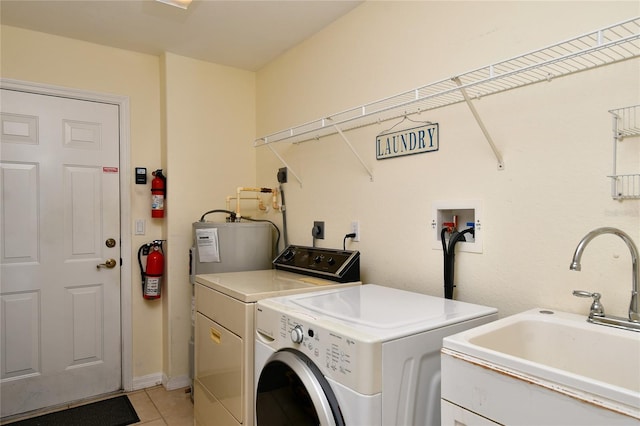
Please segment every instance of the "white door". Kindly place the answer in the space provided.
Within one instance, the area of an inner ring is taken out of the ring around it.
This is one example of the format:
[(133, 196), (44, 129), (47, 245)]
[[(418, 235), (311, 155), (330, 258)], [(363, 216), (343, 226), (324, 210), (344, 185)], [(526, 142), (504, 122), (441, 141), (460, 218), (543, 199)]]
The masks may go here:
[[(119, 111), (116, 105), (1, 89), (0, 103), (1, 122), (0, 157), (0, 264), (0, 404), (2, 417), (72, 401), (121, 389), (120, 259), (119, 154)], [(116, 261), (107, 267), (108, 259)]]

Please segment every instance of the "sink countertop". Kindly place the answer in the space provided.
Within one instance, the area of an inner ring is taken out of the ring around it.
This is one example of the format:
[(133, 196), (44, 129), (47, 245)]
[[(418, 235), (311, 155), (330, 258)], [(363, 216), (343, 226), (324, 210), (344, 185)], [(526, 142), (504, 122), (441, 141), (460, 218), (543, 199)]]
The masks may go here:
[(553, 390), (640, 419), (640, 333), (588, 323), (585, 316), (538, 308), (518, 314), (445, 338), (443, 342), (443, 353)]

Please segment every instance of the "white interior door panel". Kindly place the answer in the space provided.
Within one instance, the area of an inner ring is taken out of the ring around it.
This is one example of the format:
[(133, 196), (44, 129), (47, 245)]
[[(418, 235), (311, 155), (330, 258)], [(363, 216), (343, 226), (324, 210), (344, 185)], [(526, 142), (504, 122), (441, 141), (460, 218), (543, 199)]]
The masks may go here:
[[(120, 266), (119, 113), (117, 105), (2, 89), (1, 105), (0, 210), (0, 256), (1, 264), (0, 301), (0, 388), (2, 417), (110, 392), (121, 388)], [(97, 267), (108, 259), (116, 259), (115, 268)], [(107, 239), (113, 239), (116, 245), (106, 244)]]

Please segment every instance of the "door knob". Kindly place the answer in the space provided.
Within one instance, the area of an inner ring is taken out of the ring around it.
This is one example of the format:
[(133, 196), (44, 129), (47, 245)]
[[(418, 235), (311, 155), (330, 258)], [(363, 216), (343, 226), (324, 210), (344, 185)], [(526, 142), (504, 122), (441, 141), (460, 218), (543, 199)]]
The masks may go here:
[(107, 259), (104, 264), (99, 264), (97, 265), (97, 269), (102, 268), (100, 267), (105, 267), (110, 269), (115, 267), (116, 265), (116, 260), (114, 259)]

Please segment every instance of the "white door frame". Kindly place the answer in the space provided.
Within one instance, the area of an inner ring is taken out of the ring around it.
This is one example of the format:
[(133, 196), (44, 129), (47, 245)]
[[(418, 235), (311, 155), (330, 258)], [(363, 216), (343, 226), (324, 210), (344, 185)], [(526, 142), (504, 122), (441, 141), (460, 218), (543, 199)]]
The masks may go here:
[(122, 368), (121, 375), (123, 391), (133, 391), (132, 350), (132, 335), (131, 266), (131, 223), (130, 186), (131, 182), (130, 163), (130, 106), (128, 97), (93, 92), (58, 86), (0, 78), (0, 87), (7, 89), (37, 94), (48, 95), (117, 105), (119, 109), (119, 167), (120, 189), (120, 243), (122, 262), (120, 269), (121, 297), (121, 354)]

